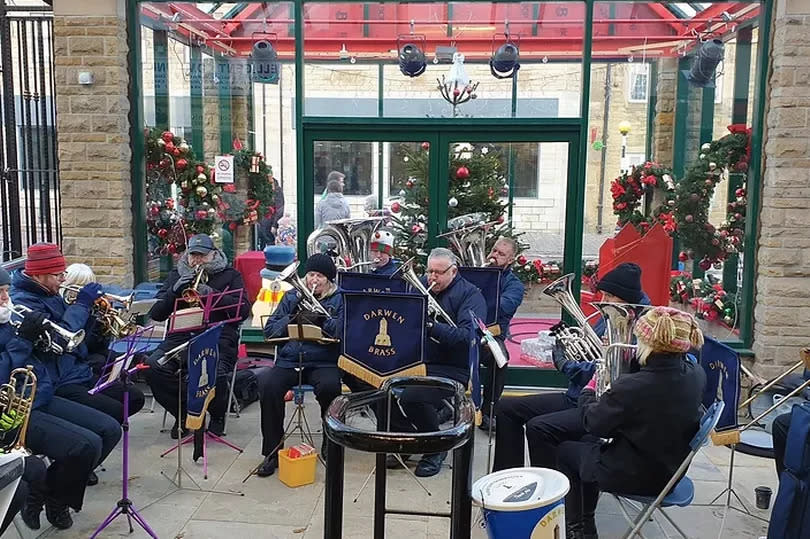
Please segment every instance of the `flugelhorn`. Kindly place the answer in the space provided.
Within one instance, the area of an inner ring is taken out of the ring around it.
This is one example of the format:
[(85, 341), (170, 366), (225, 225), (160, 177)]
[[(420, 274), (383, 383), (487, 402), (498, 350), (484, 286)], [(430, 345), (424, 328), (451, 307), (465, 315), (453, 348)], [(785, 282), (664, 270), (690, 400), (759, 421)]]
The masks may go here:
[[(43, 319), (43, 323), (47, 329), (40, 337), (40, 340), (36, 344), (43, 349), (48, 350), (60, 355), (65, 352), (71, 352), (82, 343), (85, 337), (85, 333), (83, 329), (72, 332), (62, 327), (47, 319)], [(32, 309), (20, 304), (11, 305), (11, 311), (19, 317), (24, 318), (29, 313), (33, 312)], [(65, 341), (64, 347), (54, 341), (51, 335), (51, 331)], [(11, 319), (10, 323), (18, 329), (23, 320), (15, 320)]]
[(182, 291), (181, 295), (181, 299), (192, 306), (198, 306), (201, 302), (201, 298), (197, 289), (201, 283), (205, 270), (204, 265), (200, 265), (195, 268), (195, 276), (191, 285)]
[(305, 282), (298, 276), (297, 269), (299, 265), (298, 260), (289, 265), (278, 275), (277, 280), (284, 281), (291, 285), (297, 292), (300, 298), (300, 305), (306, 310), (322, 314), (329, 318), (333, 317), (331, 315), (316, 298), (312, 290), (307, 287)]
[[(96, 303), (104, 302), (116, 302), (122, 304), (125, 310), (129, 310), (131, 307), (135, 299), (135, 291), (126, 296), (117, 295), (105, 292), (96, 301)], [(69, 303), (73, 303), (82, 287), (77, 285), (60, 285), (60, 291), (65, 299)]]
[(443, 309), (436, 299), (429, 294), (429, 288), (426, 288), (413, 270), (413, 264), (414, 258), (411, 258), (400, 267), (397, 272), (401, 272), (403, 279), (417, 292), (425, 296), (428, 303), (428, 312), (435, 318), (442, 318), (444, 322), (454, 327), (458, 327), (453, 320)]
[(3, 440), (3, 452), (24, 449), (30, 414), (36, 393), (37, 379), (33, 371), (33, 366), (28, 365), (24, 368), (11, 370), (9, 382), (0, 386), (0, 415), (7, 415), (17, 419), (23, 419), (12, 440)]
[[(104, 333), (118, 339), (132, 335), (137, 329), (137, 325), (134, 320), (134, 316), (125, 316), (124, 311), (129, 311), (135, 297), (135, 291), (126, 296), (104, 293), (93, 303), (93, 314), (101, 325)], [(60, 290), (66, 302), (74, 303), (82, 287), (77, 285), (61, 285)], [(123, 304), (123, 309), (120, 311), (113, 306), (113, 301)]]

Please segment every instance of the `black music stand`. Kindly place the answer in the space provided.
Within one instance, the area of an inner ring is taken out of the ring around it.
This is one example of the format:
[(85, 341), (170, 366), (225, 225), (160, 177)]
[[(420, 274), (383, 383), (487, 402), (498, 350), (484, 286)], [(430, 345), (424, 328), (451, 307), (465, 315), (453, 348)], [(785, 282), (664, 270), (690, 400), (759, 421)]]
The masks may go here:
[[(307, 313), (299, 313), (295, 318), (295, 323), (288, 324), (288, 336), (284, 337), (264, 339), (266, 343), (278, 345), (283, 344), (291, 340), (310, 342), (321, 344), (332, 344), (340, 342), (339, 339), (324, 336), (322, 328), (312, 323), (313, 319), (309, 317)], [(300, 432), (302, 442), (306, 442), (314, 448), (316, 447), (311, 430), (305, 415), (303, 394), (301, 398), (295, 397), (295, 409), (286, 426), (280, 442), (271, 450), (271, 454), (282, 448), (286, 440), (293, 436), (296, 432)], [(298, 375), (297, 387), (300, 388), (303, 384), (303, 352), (299, 351), (297, 371)], [(242, 480), (243, 484), (256, 473), (261, 465), (261, 462)], [(318, 459), (324, 466), (327, 465), (319, 451)]]

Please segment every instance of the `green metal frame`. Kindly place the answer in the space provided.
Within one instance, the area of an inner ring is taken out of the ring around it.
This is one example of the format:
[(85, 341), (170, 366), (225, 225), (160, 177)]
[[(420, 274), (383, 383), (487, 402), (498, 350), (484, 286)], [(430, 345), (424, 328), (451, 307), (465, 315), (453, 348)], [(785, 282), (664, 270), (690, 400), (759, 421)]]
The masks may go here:
[(193, 43), (190, 47), (190, 80), (191, 114), (192, 138), (191, 136), (192, 147), (196, 155), (203, 156), (204, 152), (203, 100), (203, 76), (202, 53), (200, 46)]
[[(583, 50), (580, 116), (575, 118), (443, 119), (394, 119), (382, 118), (306, 117), (304, 107), (304, 65), (303, 0), (292, 0), (295, 41), (296, 95), (295, 118), (299, 201), (314, 200), (312, 170), (307, 165), (315, 137), (326, 140), (344, 139), (377, 141), (424, 140), (437, 144), (458, 140), (480, 140), (518, 142), (522, 140), (541, 141), (540, 135), (574, 133), (574, 140), (569, 141), (569, 152), (581, 156), (578, 163), (569, 164), (569, 180), (565, 224), (566, 231), (564, 269), (579, 275), (582, 246), (584, 192), (586, 175), (587, 124), (589, 112), (594, 0), (583, 0), (586, 8)], [(761, 192), (762, 137), (765, 102), (763, 94), (767, 80), (770, 28), (773, 6), (771, 1), (761, 2), (762, 8), (759, 23), (756, 96), (753, 125), (752, 154), (748, 179), (749, 202), (745, 242), (746, 267), (744, 273), (742, 299), (741, 340), (729, 343), (745, 352), (752, 342), (752, 313), (757, 226)], [(127, 2), (130, 75), (130, 94), (133, 123), (131, 130), (133, 149), (133, 204), (135, 235), (136, 279), (145, 278), (145, 219), (143, 213), (143, 132), (140, 71), (140, 26), (138, 5), (142, 0)], [(686, 114), (683, 110), (688, 89), (680, 72), (688, 67), (685, 59), (680, 60), (678, 74), (674, 140), (674, 171), (683, 174), (686, 140)], [(430, 213), (437, 217), (430, 230), (431, 234), (437, 233), (446, 218), (446, 204), (440, 204), (443, 183), (446, 195), (446, 182), (439, 182), (431, 199)], [(298, 213), (299, 253), (305, 258), (304, 238), (313, 225), (313, 204), (305, 204)], [(220, 110), (222, 118), (230, 118), (230, 94), (226, 78), (220, 77)], [(221, 124), (221, 144), (223, 151), (230, 150), (232, 142), (229, 121)], [(431, 178), (442, 178), (440, 172), (448, 157), (439, 153), (431, 163)], [(648, 110), (655, 111), (654, 63), (651, 72), (651, 89)], [(507, 3), (515, 0), (468, 0), (472, 2)], [(647, 142), (646, 155), (651, 156), (651, 141)], [(539, 16), (539, 4), (535, 3), (532, 10)], [(346, 0), (319, 0), (328, 3), (338, 3)], [(510, 384), (527, 385), (521, 381), (509, 380)], [(409, 135), (396, 136), (399, 128)], [(380, 98), (379, 117), (385, 103)], [(431, 0), (414, 0), (414, 3), (429, 3)], [(347, 125), (351, 128), (351, 136), (346, 138)], [(217, 62), (228, 61), (217, 56)], [(168, 122), (168, 107), (164, 118)]]
[[(169, 126), (170, 90), (168, 76), (169, 71), (168, 48), (168, 34), (166, 30), (153, 30), (154, 85), (155, 89), (155, 126)], [(159, 84), (159, 69), (165, 70), (165, 83)], [(138, 47), (138, 56), (140, 56), (140, 47)], [(140, 27), (137, 35), (140, 35)]]

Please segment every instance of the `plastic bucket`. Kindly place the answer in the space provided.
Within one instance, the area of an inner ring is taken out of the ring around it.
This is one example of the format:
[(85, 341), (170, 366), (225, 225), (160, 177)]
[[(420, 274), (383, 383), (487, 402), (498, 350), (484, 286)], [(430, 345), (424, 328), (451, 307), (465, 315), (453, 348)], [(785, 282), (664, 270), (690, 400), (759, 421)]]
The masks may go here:
[(514, 468), (492, 473), (477, 480), (472, 487), (472, 500), (483, 509), (484, 524), (490, 539), (524, 538), (529, 539), (565, 539), (565, 522), (564, 499), (569, 490), (569, 482), (565, 475), (557, 471), (543, 468)]

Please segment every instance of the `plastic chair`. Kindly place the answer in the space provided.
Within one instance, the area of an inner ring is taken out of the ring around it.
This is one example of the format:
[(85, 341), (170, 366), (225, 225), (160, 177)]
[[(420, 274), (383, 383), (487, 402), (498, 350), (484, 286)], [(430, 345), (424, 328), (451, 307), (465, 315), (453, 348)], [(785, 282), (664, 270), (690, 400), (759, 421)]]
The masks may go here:
[[(707, 442), (711, 431), (716, 427), (724, 408), (724, 403), (716, 400), (708, 409), (701, 420), (699, 429), (689, 444), (690, 452), (661, 491), (657, 497), (618, 494), (612, 493), (625, 517), (630, 524), (628, 531), (623, 535), (623, 539), (627, 539), (636, 535), (644, 537), (641, 533), (643, 526), (656, 510), (673, 526), (684, 539), (689, 538), (662, 508), (676, 506), (685, 507), (690, 505), (694, 497), (694, 484), (685, 474), (696, 454)], [(630, 500), (640, 503), (643, 507), (636, 519), (632, 520), (622, 500)], [(660, 523), (656, 522), (667, 537)]]

